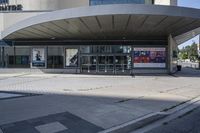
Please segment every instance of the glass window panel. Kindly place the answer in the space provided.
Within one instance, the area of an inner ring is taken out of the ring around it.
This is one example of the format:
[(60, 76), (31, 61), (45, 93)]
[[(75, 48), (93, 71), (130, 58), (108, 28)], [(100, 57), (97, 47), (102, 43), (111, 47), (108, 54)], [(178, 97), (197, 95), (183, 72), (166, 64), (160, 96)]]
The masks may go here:
[(55, 56), (62, 56), (63, 54), (63, 47), (48, 47), (48, 55)]
[(154, 4), (154, 1), (153, 3), (154, 0), (90, 0), (90, 5), (97, 5), (112, 4)]
[(81, 60), (81, 64), (82, 72), (90, 72), (88, 73), (92, 72), (96, 72), (97, 59), (96, 56), (82, 56)]
[(92, 53), (90, 54), (94, 53), (97, 53), (97, 46), (81, 46), (81, 50), (80, 48), (81, 53), (89, 53), (87, 54)]
[(99, 53), (112, 53), (112, 46), (99, 46)]
[(131, 46), (124, 46), (120, 45), (122, 46), (119, 45), (118, 46), (114, 46), (112, 47), (115, 54), (116, 53), (130, 53), (131, 51)]

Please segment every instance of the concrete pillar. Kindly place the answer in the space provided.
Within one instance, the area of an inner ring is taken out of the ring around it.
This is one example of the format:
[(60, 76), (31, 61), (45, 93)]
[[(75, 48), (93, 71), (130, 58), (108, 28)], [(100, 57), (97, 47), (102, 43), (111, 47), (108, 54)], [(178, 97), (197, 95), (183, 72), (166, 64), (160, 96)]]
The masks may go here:
[(1, 68), (3, 63), (2, 60), (2, 47), (0, 47), (0, 68)]
[(168, 71), (169, 73), (173, 73), (177, 71), (177, 67), (178, 53), (178, 46), (176, 42), (171, 35), (169, 35), (168, 40)]
[(2, 67), (5, 67), (5, 48), (3, 47), (1, 48), (2, 52)]

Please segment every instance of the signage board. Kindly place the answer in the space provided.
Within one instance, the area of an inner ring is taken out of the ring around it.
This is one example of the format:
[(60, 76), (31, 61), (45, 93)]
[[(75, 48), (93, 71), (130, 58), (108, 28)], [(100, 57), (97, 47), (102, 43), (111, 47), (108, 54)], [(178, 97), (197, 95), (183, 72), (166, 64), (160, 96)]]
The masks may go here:
[(134, 68), (165, 68), (166, 66), (166, 48), (134, 48), (133, 54), (133, 58)]
[(12, 5), (9, 4), (9, 0), (0, 0), (0, 12), (3, 11), (21, 11), (23, 8), (24, 7), (20, 4), (15, 4), (17, 5), (12, 4)]
[(65, 54), (66, 52), (66, 59), (65, 66), (68, 67), (77, 67), (78, 65), (78, 49), (66, 49)]
[(45, 67), (45, 49), (43, 48), (33, 48), (32, 51), (32, 66), (35, 67)]

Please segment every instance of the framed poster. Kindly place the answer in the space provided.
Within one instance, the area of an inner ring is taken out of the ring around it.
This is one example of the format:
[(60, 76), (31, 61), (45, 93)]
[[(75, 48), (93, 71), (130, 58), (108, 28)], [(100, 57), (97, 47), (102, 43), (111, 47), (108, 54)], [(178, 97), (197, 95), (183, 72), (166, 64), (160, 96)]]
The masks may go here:
[(134, 48), (133, 54), (133, 58), (134, 68), (165, 68), (166, 66), (166, 48)]
[(32, 66), (35, 67), (45, 67), (45, 48), (33, 48), (32, 51)]
[(68, 67), (77, 67), (78, 65), (78, 49), (73, 49), (69, 48), (71, 49), (66, 49), (65, 51), (66, 57), (65, 66)]

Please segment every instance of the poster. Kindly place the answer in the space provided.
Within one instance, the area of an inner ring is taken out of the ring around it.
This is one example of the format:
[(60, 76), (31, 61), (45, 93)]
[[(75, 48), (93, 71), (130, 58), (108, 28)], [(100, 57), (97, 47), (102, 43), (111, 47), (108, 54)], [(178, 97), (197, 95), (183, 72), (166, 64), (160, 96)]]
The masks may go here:
[(66, 49), (66, 65), (65, 63), (66, 67), (77, 67), (78, 65), (78, 49)]
[(166, 66), (166, 48), (134, 48), (133, 57), (133, 61), (135, 69), (136, 68), (165, 68)]
[(43, 48), (33, 48), (32, 51), (32, 66), (35, 67), (45, 67), (45, 49)]

